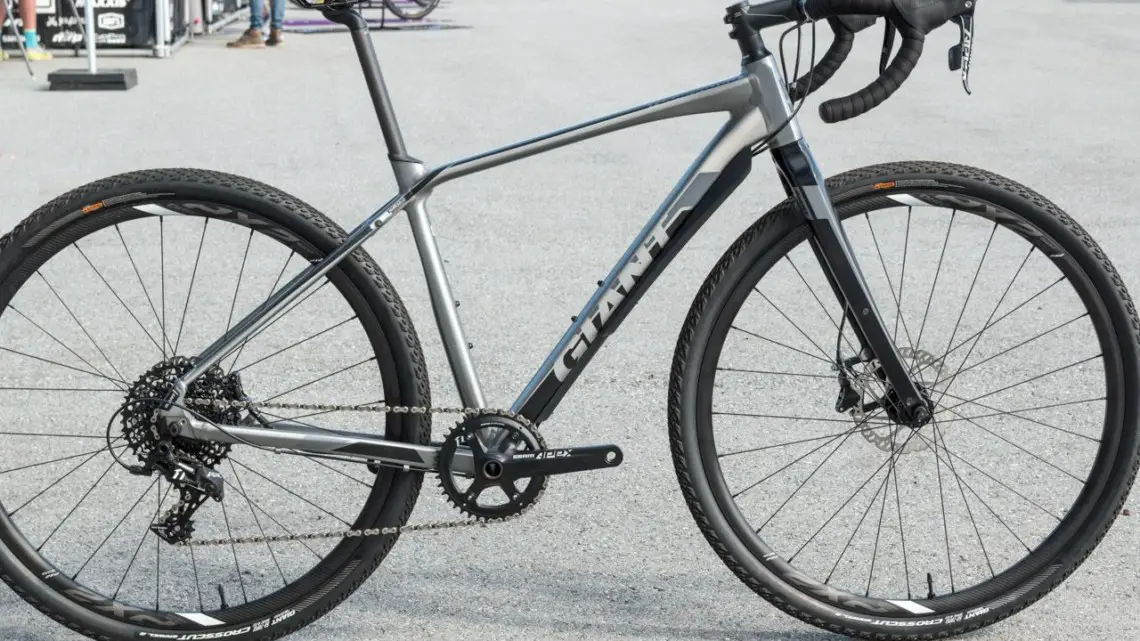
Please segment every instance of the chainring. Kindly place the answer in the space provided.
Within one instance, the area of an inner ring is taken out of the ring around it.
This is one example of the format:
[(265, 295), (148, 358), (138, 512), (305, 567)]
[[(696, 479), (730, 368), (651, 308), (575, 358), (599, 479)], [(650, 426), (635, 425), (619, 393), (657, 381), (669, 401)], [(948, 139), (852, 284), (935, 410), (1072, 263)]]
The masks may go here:
[[(471, 417), (457, 424), (446, 437), (439, 452), (439, 483), (446, 497), (461, 512), (469, 516), (491, 521), (509, 519), (524, 512), (537, 502), (546, 488), (548, 477), (539, 475), (520, 480), (504, 472), (504, 462), (517, 452), (536, 452), (547, 449), (540, 435), (505, 413), (487, 413)], [(470, 449), (474, 469), (470, 484), (464, 488), (456, 481), (465, 477), (455, 471), (455, 460), (460, 446)], [(492, 437), (499, 429), (507, 432), (501, 442), (509, 444), (504, 452), (488, 449), (480, 439)], [(482, 502), (493, 488), (498, 488), (505, 502), (495, 503)], [(520, 482), (525, 483), (525, 487), (519, 488)]]

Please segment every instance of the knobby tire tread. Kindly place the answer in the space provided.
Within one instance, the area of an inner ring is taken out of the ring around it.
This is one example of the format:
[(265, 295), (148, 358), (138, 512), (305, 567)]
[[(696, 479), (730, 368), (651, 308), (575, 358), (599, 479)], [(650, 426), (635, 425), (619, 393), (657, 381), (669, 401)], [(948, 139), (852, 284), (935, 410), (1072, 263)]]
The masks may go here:
[[(131, 192), (135, 186), (146, 185), (153, 190), (160, 186), (168, 186), (175, 192), (181, 187), (229, 189), (257, 199), (276, 207), (283, 215), (297, 218), (312, 225), (335, 242), (343, 241), (347, 234), (342, 227), (300, 199), (263, 183), (239, 176), (208, 170), (184, 168), (136, 171), (103, 178), (63, 194), (40, 207), (0, 238), (0, 255), (4, 252), (15, 238), (23, 237), (30, 229), (43, 227), (54, 219), (91, 203), (109, 191)], [(388, 336), (389, 340), (402, 340), (409, 354), (416, 388), (414, 396), (420, 405), (431, 406), (430, 387), (421, 345), (409, 314), (394, 287), (372, 257), (363, 250), (357, 250), (346, 259), (355, 262), (367, 275), (398, 325), (400, 336)], [(378, 553), (368, 554), (370, 562), (353, 570), (354, 581), (338, 585), (334, 591), (282, 626), (272, 626), (263, 633), (252, 633), (229, 638), (244, 641), (273, 641), (292, 634), (321, 618), (337, 607), (364, 583), (387, 557), (400, 536), (383, 537), (387, 542)], [(109, 636), (78, 624), (42, 603), (0, 568), (0, 579), (24, 600), (51, 619), (73, 631), (99, 641), (135, 641), (133, 636)], [(410, 517), (422, 488), (422, 479), (411, 484), (405, 504), (399, 514), (399, 522), (406, 523)], [(418, 441), (425, 443), (430, 440), (431, 426), (430, 417), (418, 417)]]
[[(1086, 536), (1081, 553), (1049, 581), (1037, 585), (1011, 607), (1004, 608), (995, 615), (981, 616), (968, 624), (942, 628), (932, 632), (908, 633), (867, 632), (836, 624), (804, 611), (787, 601), (750, 573), (736, 560), (711, 524), (693, 487), (692, 473), (701, 474), (701, 469), (690, 470), (683, 443), (684, 420), (681, 415), (684, 371), (691, 357), (690, 346), (705, 309), (725, 274), (745, 249), (765, 236), (774, 226), (787, 225), (787, 217), (802, 218), (799, 205), (791, 197), (773, 208), (742, 233), (712, 269), (694, 300), (678, 337), (667, 398), (670, 448), (681, 491), (700, 530), (715, 552), (734, 574), (750, 588), (782, 611), (813, 626), (846, 636), (881, 641), (908, 641), (945, 639), (983, 628), (1015, 615), (1047, 595), (1082, 565), (1101, 542), (1124, 506), (1129, 492), (1123, 492), (1112, 507), (1112, 516), (1091, 536)], [(869, 180), (888, 181), (899, 175), (933, 175), (964, 178), (983, 183), (1021, 198), (1062, 224), (1079, 239), (1109, 277), (1130, 320), (1133, 339), (1140, 344), (1140, 323), (1134, 303), (1119, 274), (1102, 250), (1083, 227), (1057, 206), (1039, 194), (1007, 178), (975, 167), (931, 161), (904, 161), (860, 167), (827, 179), (826, 186), (833, 198), (848, 185)], [(1140, 445), (1138, 441), (1126, 485), (1131, 488), (1140, 467)]]

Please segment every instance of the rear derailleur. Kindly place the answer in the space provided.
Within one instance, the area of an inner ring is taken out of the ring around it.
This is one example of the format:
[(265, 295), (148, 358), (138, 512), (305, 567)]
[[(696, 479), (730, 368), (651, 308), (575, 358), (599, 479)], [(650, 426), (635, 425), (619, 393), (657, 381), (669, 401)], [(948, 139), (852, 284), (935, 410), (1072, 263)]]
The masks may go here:
[(179, 500), (148, 528), (157, 536), (169, 544), (179, 544), (190, 539), (194, 531), (193, 515), (209, 498), (219, 502), (224, 499), (225, 483), (221, 474), (208, 466), (189, 457), (179, 454), (171, 443), (161, 440), (151, 453), (145, 467), (158, 472), (179, 492)]

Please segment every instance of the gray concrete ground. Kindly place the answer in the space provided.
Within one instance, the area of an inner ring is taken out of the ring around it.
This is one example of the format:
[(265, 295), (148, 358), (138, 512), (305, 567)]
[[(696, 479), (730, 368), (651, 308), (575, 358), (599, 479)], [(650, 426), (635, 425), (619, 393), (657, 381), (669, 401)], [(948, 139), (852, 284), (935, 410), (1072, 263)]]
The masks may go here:
[[(551, 444), (614, 442), (623, 446), (628, 460), (618, 471), (553, 481), (543, 503), (526, 520), (497, 528), (404, 538), (379, 572), (340, 608), (294, 638), (363, 641), (390, 639), (819, 639), (832, 638), (776, 611), (741, 584), (717, 560), (693, 524), (677, 489), (665, 435), (665, 385), (676, 334), (694, 293), (725, 246), (783, 194), (762, 162), (751, 179), (733, 196), (604, 349), (546, 429)], [(139, 88), (123, 94), (51, 94), (30, 82), (17, 62), (0, 65), (0, 227), (8, 229), (41, 204), (70, 188), (112, 173), (151, 167), (190, 166), (233, 172), (277, 185), (350, 227), (395, 189), (347, 35), (291, 35), (282, 50), (242, 52), (224, 48), (228, 34), (199, 39), (171, 59), (120, 61), (139, 70)], [(927, 56), (907, 86), (885, 106), (853, 122), (826, 127), (808, 105), (803, 125), (828, 173), (888, 160), (937, 159), (985, 167), (1038, 189), (1077, 218), (1098, 239), (1132, 290), (1140, 290), (1136, 202), (1140, 197), (1136, 98), (1140, 93), (1140, 7), (1119, 3), (1020, 0), (983, 3), (980, 12), (972, 98), (965, 96), (943, 57), (955, 35), (950, 27), (931, 36)], [(484, 0), (448, 4), (446, 14), (473, 29), (379, 34), (374, 37), (410, 150), (431, 162), (471, 153), (734, 74), (738, 56), (720, 21), (724, 2), (569, 3)], [(582, 302), (717, 125), (718, 117), (696, 117), (621, 133), (447, 186), (432, 197), (436, 225), (491, 405), (508, 405)], [(1036, 640), (1136, 638), (1135, 610), (1140, 604), (1140, 520), (1122, 516), (1087, 564), (1046, 600), (978, 638)], [(406, 225), (399, 223), (368, 245), (408, 303), (428, 352), (437, 403), (451, 404), (454, 394)], [(76, 638), (7, 592), (0, 593), (0, 638), (23, 641)], [(825, 95), (855, 89), (871, 78), (879, 42), (869, 35)], [(420, 517), (442, 516), (441, 498), (428, 491)], [(493, 544), (512, 552), (507, 564), (483, 553)], [(38, 66), (40, 71), (83, 64), (63, 59)]]

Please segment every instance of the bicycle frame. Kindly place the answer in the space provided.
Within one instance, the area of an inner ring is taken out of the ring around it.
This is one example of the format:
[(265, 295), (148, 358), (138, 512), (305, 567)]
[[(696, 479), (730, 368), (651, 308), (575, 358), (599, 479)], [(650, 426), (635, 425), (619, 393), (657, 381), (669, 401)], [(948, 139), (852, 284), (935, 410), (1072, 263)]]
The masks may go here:
[[(322, 261), (310, 265), (199, 355), (196, 365), (175, 384), (175, 404), (182, 401), (190, 382), (234, 350), (288, 306), (315, 287), (326, 273), (377, 233), (401, 211), (406, 211), (422, 262), (436, 320), (460, 397), (465, 407), (484, 408), (486, 404), (430, 224), (426, 203), (433, 189), (452, 180), (561, 147), (642, 124), (691, 115), (726, 111), (729, 118), (683, 175), (562, 336), (511, 408), (536, 424), (547, 419), (607, 337), (613, 333), (667, 265), (750, 172), (754, 145), (767, 140), (787, 192), (798, 199), (813, 230), (812, 245), (838, 299), (847, 302), (847, 316), (864, 347), (879, 360), (889, 382), (905, 402), (917, 406), (919, 395), (877, 311), (827, 193), (821, 173), (801, 133), (784, 80), (773, 55), (745, 56), (739, 76), (427, 170), (407, 154), (366, 25), (355, 10), (324, 9), (325, 16), (350, 27), (401, 193), (379, 208), (349, 234), (343, 244)], [(372, 436), (320, 429), (291, 421), (275, 421), (273, 429), (245, 426), (216, 426), (175, 411), (188, 437), (368, 460), (417, 470), (435, 470), (437, 448), (396, 443)], [(460, 468), (471, 459), (461, 456)]]

